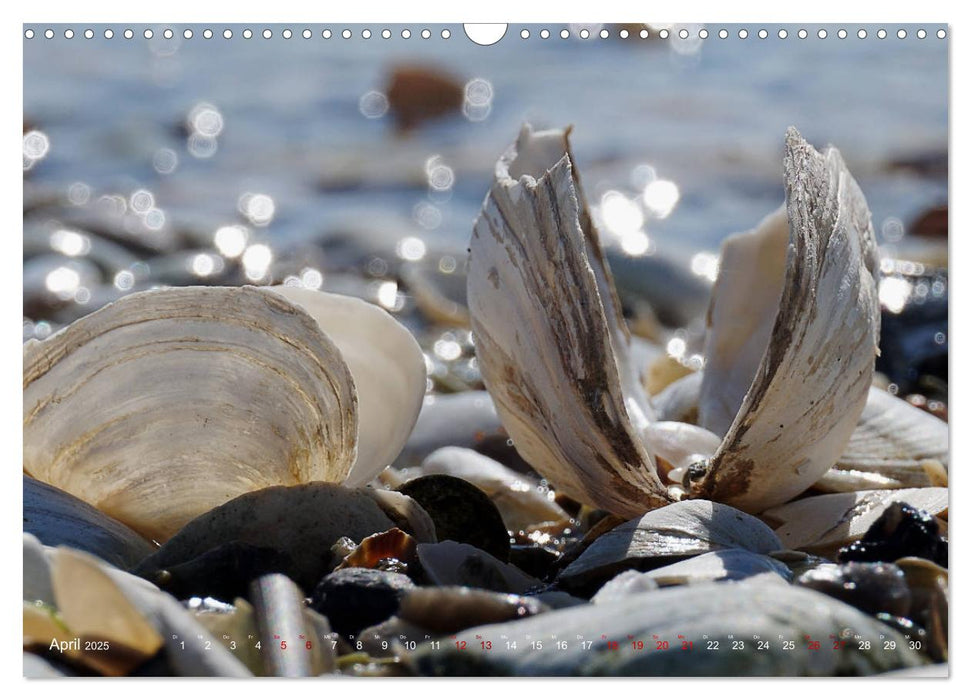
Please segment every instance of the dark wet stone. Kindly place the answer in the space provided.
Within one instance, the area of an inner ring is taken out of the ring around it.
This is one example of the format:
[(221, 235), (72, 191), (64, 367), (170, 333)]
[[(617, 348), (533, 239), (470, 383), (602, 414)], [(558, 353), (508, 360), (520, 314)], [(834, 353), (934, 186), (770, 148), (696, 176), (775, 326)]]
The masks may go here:
[(904, 503), (893, 503), (873, 524), (861, 539), (839, 550), (839, 562), (892, 562), (905, 557), (921, 557), (946, 568), (948, 564), (948, 541), (940, 532), (938, 522), (933, 515)]
[(402, 574), (363, 568), (345, 568), (334, 572), (325, 577), (314, 590), (309, 605), (328, 619), (333, 630), (342, 635), (357, 635), (362, 630), (385, 620), (397, 612), (401, 598), (405, 592), (415, 587), (411, 579)]
[(528, 574), (541, 580), (548, 580), (557, 569), (556, 565), (561, 556), (558, 552), (539, 545), (513, 545), (510, 549), (509, 562)]
[(497, 508), (483, 491), (463, 479), (446, 475), (430, 475), (410, 480), (397, 490), (418, 502), (434, 522), (439, 542), (449, 540), (470, 544), (489, 553), (504, 562), (509, 560), (510, 546), (508, 531)]
[(313, 482), (296, 486), (274, 486), (243, 494), (197, 517), (188, 523), (151, 556), (141, 563), (135, 573), (144, 575), (183, 564), (227, 543), (240, 542), (259, 548), (274, 550), (289, 558), (290, 566), (283, 572), (305, 591), (311, 590), (331, 568), (334, 555), (330, 549), (342, 536), (358, 541), (374, 533), (388, 530), (394, 526), (368, 493), (371, 489), (351, 489), (325, 482)]
[(222, 600), (232, 600), (237, 597), (247, 597), (250, 582), (266, 574), (290, 571), (293, 563), (288, 555), (268, 547), (261, 547), (241, 542), (229, 542), (188, 561), (153, 571), (142, 570), (137, 573), (180, 600), (192, 597), (210, 597)]
[(813, 589), (849, 604), (869, 614), (886, 613), (895, 616), (906, 616), (910, 608), (911, 596), (904, 572), (894, 564), (851, 562), (839, 565), (827, 564), (805, 572), (796, 579), (796, 585)]

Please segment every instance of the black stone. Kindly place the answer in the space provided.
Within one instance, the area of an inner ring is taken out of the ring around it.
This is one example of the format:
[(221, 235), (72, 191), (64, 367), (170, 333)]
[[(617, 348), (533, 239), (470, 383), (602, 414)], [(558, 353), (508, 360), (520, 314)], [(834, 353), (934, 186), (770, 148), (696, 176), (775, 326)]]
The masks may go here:
[(838, 562), (892, 562), (904, 557), (912, 556), (927, 559), (947, 569), (948, 563), (948, 541), (941, 533), (936, 517), (905, 503), (893, 503), (886, 510), (871, 526), (862, 538), (839, 551)]
[(315, 589), (310, 599), (310, 607), (327, 617), (332, 629), (342, 635), (357, 635), (364, 629), (383, 622), (397, 612), (401, 598), (405, 592), (415, 587), (411, 579), (403, 574), (372, 569), (351, 567), (335, 571), (324, 578)]
[(286, 573), (292, 569), (292, 563), (289, 556), (271, 548), (261, 547), (238, 541), (233, 541), (214, 548), (191, 560), (159, 569), (150, 569), (140, 567), (133, 572), (153, 582), (163, 590), (180, 599), (185, 599), (197, 596), (231, 601), (237, 597), (248, 598), (248, 587), (251, 581), (268, 573)]
[(494, 556), (504, 562), (509, 562), (510, 544), (508, 531), (497, 508), (483, 491), (465, 480), (447, 475), (429, 475), (410, 480), (397, 490), (417, 501), (433, 520), (439, 542), (449, 540), (470, 544)]
[(513, 545), (510, 550), (509, 562), (528, 574), (543, 581), (549, 580), (558, 569), (556, 565), (562, 554), (558, 552), (539, 545)]
[(815, 590), (847, 603), (869, 614), (886, 613), (896, 617), (907, 616), (912, 598), (903, 571), (894, 564), (850, 562), (838, 565), (826, 564), (805, 572), (796, 579), (795, 584)]

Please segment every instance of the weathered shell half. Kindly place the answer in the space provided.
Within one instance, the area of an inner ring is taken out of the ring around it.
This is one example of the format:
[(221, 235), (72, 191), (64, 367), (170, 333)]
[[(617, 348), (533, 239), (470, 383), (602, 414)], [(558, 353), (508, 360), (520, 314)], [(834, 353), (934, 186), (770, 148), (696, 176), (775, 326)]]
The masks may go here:
[(934, 416), (883, 390), (875, 387), (870, 389), (867, 402), (859, 422), (835, 467), (826, 473), (815, 486), (819, 490), (837, 491), (934, 486), (939, 485), (928, 475), (927, 462), (936, 462), (946, 472), (949, 462), (949, 433), (948, 424)]
[(709, 363), (702, 392), (702, 425), (658, 422), (631, 361), (628, 335), (597, 234), (591, 222), (569, 148), (567, 131), (534, 132), (528, 125), (497, 165), (494, 183), (474, 228), (470, 247), (469, 306), (481, 373), (504, 425), (526, 461), (570, 497), (628, 518), (677, 500), (684, 493), (665, 487), (663, 470), (711, 458), (707, 473), (690, 495), (726, 502), (753, 513), (784, 502), (806, 489), (834, 464), (851, 434), (865, 402), (877, 346), (879, 314), (874, 276), (878, 264), (867, 204), (835, 148), (818, 155), (793, 129), (787, 134), (785, 163), (787, 210), (771, 216), (755, 231), (727, 241), (710, 315)]
[(878, 271), (877, 251), (867, 203), (836, 149), (829, 147), (820, 155), (791, 128), (786, 139), (785, 172), (787, 227), (780, 212), (768, 218), (756, 231), (731, 238), (723, 245), (721, 266), (712, 297), (706, 367), (699, 408), (701, 426), (725, 436), (698, 494), (754, 512), (785, 502), (809, 487), (836, 462), (850, 438), (866, 402), (878, 345), (880, 313), (875, 279)]
[(468, 299), (478, 359), (484, 382), (495, 402), (497, 412), (523, 459), (572, 497), (630, 517), (670, 501), (638, 433), (654, 416), (636, 372), (627, 359), (629, 337), (573, 163), (565, 131), (534, 132), (527, 124), (515, 144), (497, 163), (494, 182), (474, 227), (470, 247)]
[(252, 288), (187, 287), (154, 290), (128, 296), (81, 319), (41, 343), (29, 342), (24, 349), (24, 472), (71, 493), (149, 537), (163, 541), (194, 517), (245, 492), (276, 485), (293, 485), (312, 481), (365, 482), (394, 459), (416, 418), (424, 388), (424, 370), (419, 346), (389, 315), (371, 305), (318, 292), (303, 294)]
[(801, 499), (766, 511), (761, 515), (766, 521), (777, 525), (776, 533), (786, 547), (833, 555), (838, 548), (862, 537), (870, 527), (893, 502), (902, 502), (940, 517), (946, 517), (948, 506), (948, 489), (939, 487), (865, 491), (828, 494)]

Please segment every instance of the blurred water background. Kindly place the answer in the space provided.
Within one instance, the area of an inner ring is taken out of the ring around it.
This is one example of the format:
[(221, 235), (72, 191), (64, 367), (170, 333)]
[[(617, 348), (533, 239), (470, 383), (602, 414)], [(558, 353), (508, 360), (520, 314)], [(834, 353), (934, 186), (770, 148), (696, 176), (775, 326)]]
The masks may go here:
[[(629, 38), (598, 38), (600, 25), (568, 26), (571, 38), (561, 39), (559, 25), (543, 40), (538, 26), (511, 25), (499, 44), (480, 48), (465, 37), (460, 26), (430, 28), (430, 39), (392, 24), (388, 40), (372, 25), (370, 37), (341, 38), (339, 26), (324, 40), (321, 26), (299, 26), (271, 28), (274, 36), (243, 39), (244, 25), (212, 25), (213, 38), (204, 39), (205, 26), (192, 25), (193, 39), (184, 39), (182, 24), (166, 39), (163, 26), (135, 27), (131, 40), (117, 24), (109, 41), (97, 25), (89, 40), (75, 24), (71, 40), (56, 26), (53, 40), (38, 35), (24, 42), (25, 215), (25, 338), (38, 337), (122, 294), (154, 284), (282, 282), (342, 290), (341, 271), (357, 270), (380, 303), (399, 311), (411, 293), (395, 273), (400, 262), (430, 261), (442, 274), (461, 269), (472, 223), (490, 182), (493, 165), (526, 120), (538, 127), (572, 125), (574, 153), (613, 256), (635, 260), (662, 260), (706, 284), (715, 274), (720, 239), (751, 227), (783, 202), (782, 152), (785, 129), (792, 124), (815, 146), (838, 145), (867, 197), (884, 254), (899, 258), (910, 242), (912, 224), (924, 211), (947, 202), (948, 42), (908, 26), (906, 38), (877, 38), (878, 27), (866, 27), (868, 38), (838, 38), (833, 26), (824, 40), (808, 24), (809, 37), (778, 38), (778, 26), (766, 25), (769, 37), (740, 39), (732, 26), (729, 38), (698, 39), (695, 25), (688, 39), (641, 39), (634, 28)], [(452, 81), (462, 93), (456, 110), (403, 129), (388, 91), (392, 74), (405, 67), (421, 67)]]

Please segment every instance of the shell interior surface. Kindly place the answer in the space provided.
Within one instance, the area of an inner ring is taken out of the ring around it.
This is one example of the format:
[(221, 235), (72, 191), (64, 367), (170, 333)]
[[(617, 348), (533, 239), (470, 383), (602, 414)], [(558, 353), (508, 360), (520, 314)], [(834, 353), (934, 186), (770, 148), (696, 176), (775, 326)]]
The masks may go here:
[(278, 295), (254, 288), (186, 287), (131, 294), (83, 318), (43, 342), (27, 344), (24, 349), (24, 473), (73, 494), (150, 538), (163, 541), (193, 517), (248, 491), (278, 484), (344, 480), (354, 461), (357, 430), (356, 395), (352, 376), (337, 347), (306, 312)]
[[(781, 504), (808, 488), (836, 462), (856, 425), (870, 385), (879, 331), (876, 248), (866, 202), (835, 148), (819, 154), (792, 129), (787, 133), (785, 167), (787, 207), (767, 218), (756, 231), (728, 239), (709, 317), (708, 362), (700, 397), (701, 425), (658, 423), (630, 359), (629, 337), (597, 233), (590, 219), (568, 143), (568, 131), (534, 132), (527, 124), (515, 144), (498, 162), (494, 181), (472, 233), (468, 282), (469, 308), (481, 373), (502, 421), (523, 458), (568, 496), (630, 518), (688, 495), (728, 503), (752, 513)], [(659, 459), (682, 475), (691, 464), (706, 462), (705, 473), (687, 486), (660, 469)]]

